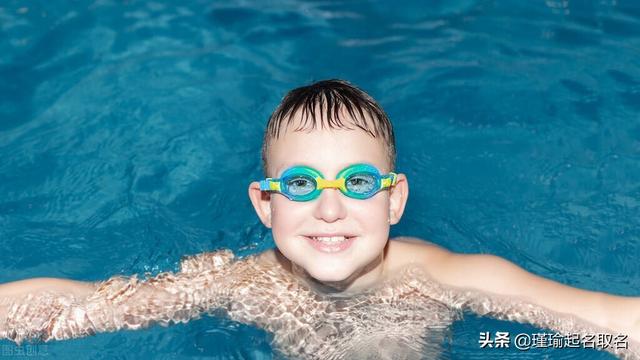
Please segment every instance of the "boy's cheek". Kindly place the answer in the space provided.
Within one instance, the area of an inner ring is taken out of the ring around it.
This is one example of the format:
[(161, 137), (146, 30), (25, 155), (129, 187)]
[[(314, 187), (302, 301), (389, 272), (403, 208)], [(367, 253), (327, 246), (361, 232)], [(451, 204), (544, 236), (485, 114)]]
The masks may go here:
[(354, 216), (358, 216), (363, 214), (369, 217), (383, 218), (385, 221), (388, 216), (389, 212), (389, 198), (382, 195), (386, 194), (379, 194), (370, 199), (364, 200), (356, 200), (351, 203), (351, 212)]
[[(314, 202), (297, 202), (291, 201), (283, 197), (279, 196), (271, 199), (270, 216), (272, 230), (281, 234), (289, 232), (296, 232), (296, 226), (298, 226), (321, 220), (314, 218)], [(346, 214), (345, 218), (340, 220), (349, 223), (357, 222), (361, 225), (368, 225), (367, 227), (380, 229), (385, 227), (388, 228), (389, 210), (389, 198), (382, 195), (365, 200), (345, 199), (343, 205), (346, 209)]]
[(274, 199), (271, 206), (271, 223), (274, 234), (278, 233), (280, 234), (295, 231), (295, 226), (303, 216), (301, 216), (301, 210), (296, 208), (294, 203), (286, 199), (284, 200), (287, 202), (277, 201)]

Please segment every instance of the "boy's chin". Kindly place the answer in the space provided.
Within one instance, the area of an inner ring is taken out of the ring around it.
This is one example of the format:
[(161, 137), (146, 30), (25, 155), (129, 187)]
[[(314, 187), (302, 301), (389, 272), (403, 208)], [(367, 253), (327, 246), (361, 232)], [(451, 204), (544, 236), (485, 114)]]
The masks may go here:
[(351, 274), (347, 274), (336, 272), (330, 273), (322, 272), (318, 274), (310, 273), (311, 277), (312, 277), (317, 281), (328, 285), (332, 283), (340, 283), (344, 282), (348, 279)]
[(342, 285), (348, 285), (344, 283), (346, 283), (352, 275), (354, 273), (344, 269), (306, 269), (308, 274), (315, 280), (328, 286), (335, 286), (339, 287)]

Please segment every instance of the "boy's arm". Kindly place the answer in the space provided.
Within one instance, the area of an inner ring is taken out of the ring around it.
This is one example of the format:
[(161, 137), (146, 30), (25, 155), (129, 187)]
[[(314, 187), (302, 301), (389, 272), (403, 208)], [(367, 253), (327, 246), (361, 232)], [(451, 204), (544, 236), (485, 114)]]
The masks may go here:
[(35, 278), (2, 284), (0, 284), (0, 298), (8, 299), (11, 298), (13, 299), (22, 297), (30, 293), (49, 291), (71, 294), (77, 297), (85, 297), (96, 290), (96, 284), (94, 283), (55, 278), (46, 278)]
[(65, 279), (51, 278), (34, 278), (30, 279), (0, 284), (0, 338), (6, 338), (6, 325), (8, 322), (8, 316), (13, 304), (17, 303), (26, 298), (31, 294), (58, 294), (58, 296), (80, 298), (85, 298), (96, 290), (96, 283), (83, 282)]
[(441, 275), (443, 282), (453, 286), (464, 288), (475, 288), (494, 294), (512, 297), (517, 297), (528, 302), (539, 305), (555, 312), (573, 315), (590, 323), (609, 330), (614, 334), (624, 334), (636, 341), (640, 341), (640, 298), (617, 296), (605, 293), (585, 290), (572, 287), (535, 275), (500, 257), (489, 255), (473, 255), (451, 254), (443, 265), (447, 275)]
[[(456, 254), (434, 245), (426, 245), (417, 260), (434, 280), (446, 287), (431, 285), (435, 288), (426, 290), (431, 294), (439, 294), (440, 300), (457, 308), (467, 308), (481, 315), (486, 315), (508, 320), (531, 323), (537, 326), (558, 331), (566, 335), (571, 333), (583, 336), (600, 333), (607, 333), (623, 341), (630, 340), (628, 348), (640, 357), (640, 298), (618, 296), (575, 288), (532, 274), (504, 259), (490, 255), (472, 255)], [(625, 350), (620, 350), (608, 348), (607, 350), (621, 355)]]
[(117, 276), (101, 283), (89, 284), (60, 279), (34, 279), (0, 285), (0, 338), (7, 338), (19, 343), (25, 339), (58, 340), (79, 337), (101, 332), (122, 329), (136, 329), (156, 323), (166, 325), (172, 322), (185, 322), (205, 311), (226, 306), (229, 296), (228, 288), (231, 284), (233, 255), (229, 250), (192, 256), (182, 262), (180, 273), (162, 273), (150, 279), (139, 280), (134, 276), (128, 278)]

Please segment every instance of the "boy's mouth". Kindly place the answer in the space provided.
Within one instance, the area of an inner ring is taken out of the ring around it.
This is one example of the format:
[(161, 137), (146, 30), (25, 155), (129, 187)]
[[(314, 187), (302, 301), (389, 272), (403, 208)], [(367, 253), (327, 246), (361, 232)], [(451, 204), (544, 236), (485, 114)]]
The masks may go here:
[(303, 237), (305, 237), (314, 248), (320, 251), (328, 253), (332, 253), (339, 252), (345, 250), (350, 247), (356, 237), (352, 235), (307, 235)]

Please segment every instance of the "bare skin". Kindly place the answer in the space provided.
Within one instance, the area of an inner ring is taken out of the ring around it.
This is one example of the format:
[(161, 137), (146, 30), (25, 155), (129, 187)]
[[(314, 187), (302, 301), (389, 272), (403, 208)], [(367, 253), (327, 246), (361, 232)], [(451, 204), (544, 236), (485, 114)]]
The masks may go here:
[[(633, 322), (624, 323), (625, 317), (615, 313), (616, 305), (629, 307), (637, 299), (620, 297), (573, 288), (528, 273), (512, 264), (493, 256), (454, 254), (438, 246), (416, 238), (404, 237), (391, 239), (385, 248), (382, 262), (383, 274), (379, 279), (379, 284), (369, 285), (374, 288), (408, 267), (416, 266), (425, 271), (417, 276), (424, 276), (424, 285), (417, 294), (404, 289), (406, 281), (392, 282), (385, 288), (396, 293), (395, 297), (385, 299), (382, 303), (391, 304), (397, 301), (407, 304), (432, 309), (426, 313), (417, 313), (425, 327), (416, 326), (412, 331), (406, 331), (401, 335), (390, 330), (389, 342), (379, 349), (406, 342), (410, 336), (412, 344), (422, 347), (402, 353), (403, 358), (419, 358), (420, 354), (430, 354), (434, 356), (440, 350), (420, 339), (420, 334), (433, 333), (433, 329), (450, 324), (457, 316), (446, 317), (446, 308), (438, 308), (433, 301), (452, 306), (450, 299), (468, 303), (471, 309), (481, 313), (485, 302), (490, 299), (493, 316), (533, 323), (544, 328), (560, 331), (568, 329), (556, 325), (552, 319), (574, 318), (570, 322), (569, 331), (587, 334), (598, 332), (619, 333), (622, 327), (628, 326), (629, 331), (625, 334), (633, 334)], [(296, 273), (294, 265), (275, 248), (260, 254), (257, 258), (259, 263), (271, 269), (283, 269), (287, 277), (297, 278), (316, 291), (311, 293), (293, 292), (284, 294), (276, 292), (265, 297), (274, 296), (285, 302), (284, 297), (306, 297), (314, 294), (331, 294), (331, 289), (309, 277)], [(508, 303), (516, 304), (520, 301), (537, 309), (533, 314), (520, 313), (502, 305), (505, 298)], [(318, 318), (306, 316), (309, 327), (316, 329), (325, 321), (328, 313), (319, 311)], [(357, 347), (362, 340), (353, 334), (348, 334), (342, 342)], [(287, 331), (276, 324), (270, 323), (262, 324), (258, 324), (277, 334)], [(635, 358), (637, 349), (634, 336), (630, 335), (632, 352), (622, 353), (624, 357)], [(444, 295), (442, 289), (470, 289), (452, 297)], [(363, 321), (360, 325), (366, 328), (367, 333), (377, 333), (376, 326)], [(325, 339), (317, 339), (317, 332), (308, 335), (308, 343), (329, 341)], [(373, 305), (380, 295), (374, 292), (366, 299)], [(484, 270), (478, 271), (477, 261), (484, 262)], [(430, 316), (439, 311), (443, 316), (438, 320)], [(308, 299), (312, 315), (315, 302)], [(294, 346), (281, 340), (280, 347)], [(377, 311), (393, 313), (393, 307)], [(339, 322), (349, 322), (344, 317)], [(284, 339), (276, 336), (276, 346), (279, 339)], [(345, 295), (339, 291), (335, 294)]]
[[(276, 249), (220, 266), (216, 264), (216, 253), (201, 254), (179, 273), (156, 277), (144, 282), (131, 282), (126, 279), (118, 285), (106, 288), (96, 300), (80, 302), (78, 307), (89, 314), (90, 322), (67, 316), (56, 322), (60, 330), (56, 333), (46, 329), (47, 339), (62, 339), (88, 335), (100, 331), (111, 331), (123, 328), (133, 329), (170, 321), (183, 321), (196, 317), (203, 311), (223, 309), (232, 320), (256, 325), (274, 334), (274, 348), (288, 356), (315, 359), (331, 359), (348, 358), (365, 354), (371, 358), (418, 359), (428, 355), (435, 358), (447, 328), (457, 317), (458, 303), (475, 312), (530, 323), (560, 331), (591, 333), (595, 328), (571, 322), (564, 325), (560, 319), (573, 314), (580, 319), (594, 319), (594, 313), (608, 314), (603, 310), (611, 307), (593, 305), (593, 299), (606, 295), (607, 302), (633, 300), (571, 288), (518, 270), (507, 273), (502, 268), (496, 273), (478, 268), (477, 261), (495, 261), (494, 257), (478, 259), (478, 255), (458, 255), (416, 238), (396, 238), (387, 242), (380, 263), (371, 266), (383, 269), (383, 275), (363, 293), (334, 291), (296, 271), (296, 267)], [(0, 286), (0, 298), (17, 297), (44, 291), (75, 296), (81, 300), (96, 291), (96, 284), (57, 279), (32, 279)], [(574, 300), (565, 303), (552, 296), (557, 291)], [(27, 311), (20, 321), (28, 326), (32, 312)], [(530, 297), (527, 291), (532, 286), (537, 289)], [(590, 305), (594, 312), (583, 315)], [(522, 312), (523, 304), (533, 311)], [(403, 272), (409, 268), (425, 271)], [(197, 304), (188, 299), (204, 299)], [(547, 295), (552, 299), (541, 305)], [(612, 327), (611, 332), (616, 333), (620, 327)], [(77, 313), (70, 309), (66, 315)], [(488, 287), (493, 295), (483, 290)], [(562, 308), (572, 304), (574, 308)]]
[[(616, 296), (600, 292), (589, 291), (571, 287), (531, 274), (503, 259), (493, 256), (456, 254), (436, 245), (417, 238), (399, 237), (388, 242), (383, 255), (383, 279), (405, 267), (412, 264), (420, 266), (434, 279), (443, 284), (461, 288), (474, 288), (490, 293), (524, 299), (554, 311), (573, 315), (613, 332), (620, 332), (626, 334), (636, 342), (640, 342), (640, 313), (636, 310), (640, 305), (640, 300), (635, 297)], [(260, 255), (260, 259), (272, 265), (280, 266), (291, 272), (292, 263), (276, 250), (272, 249)], [(312, 282), (310, 286), (318, 285)]]

